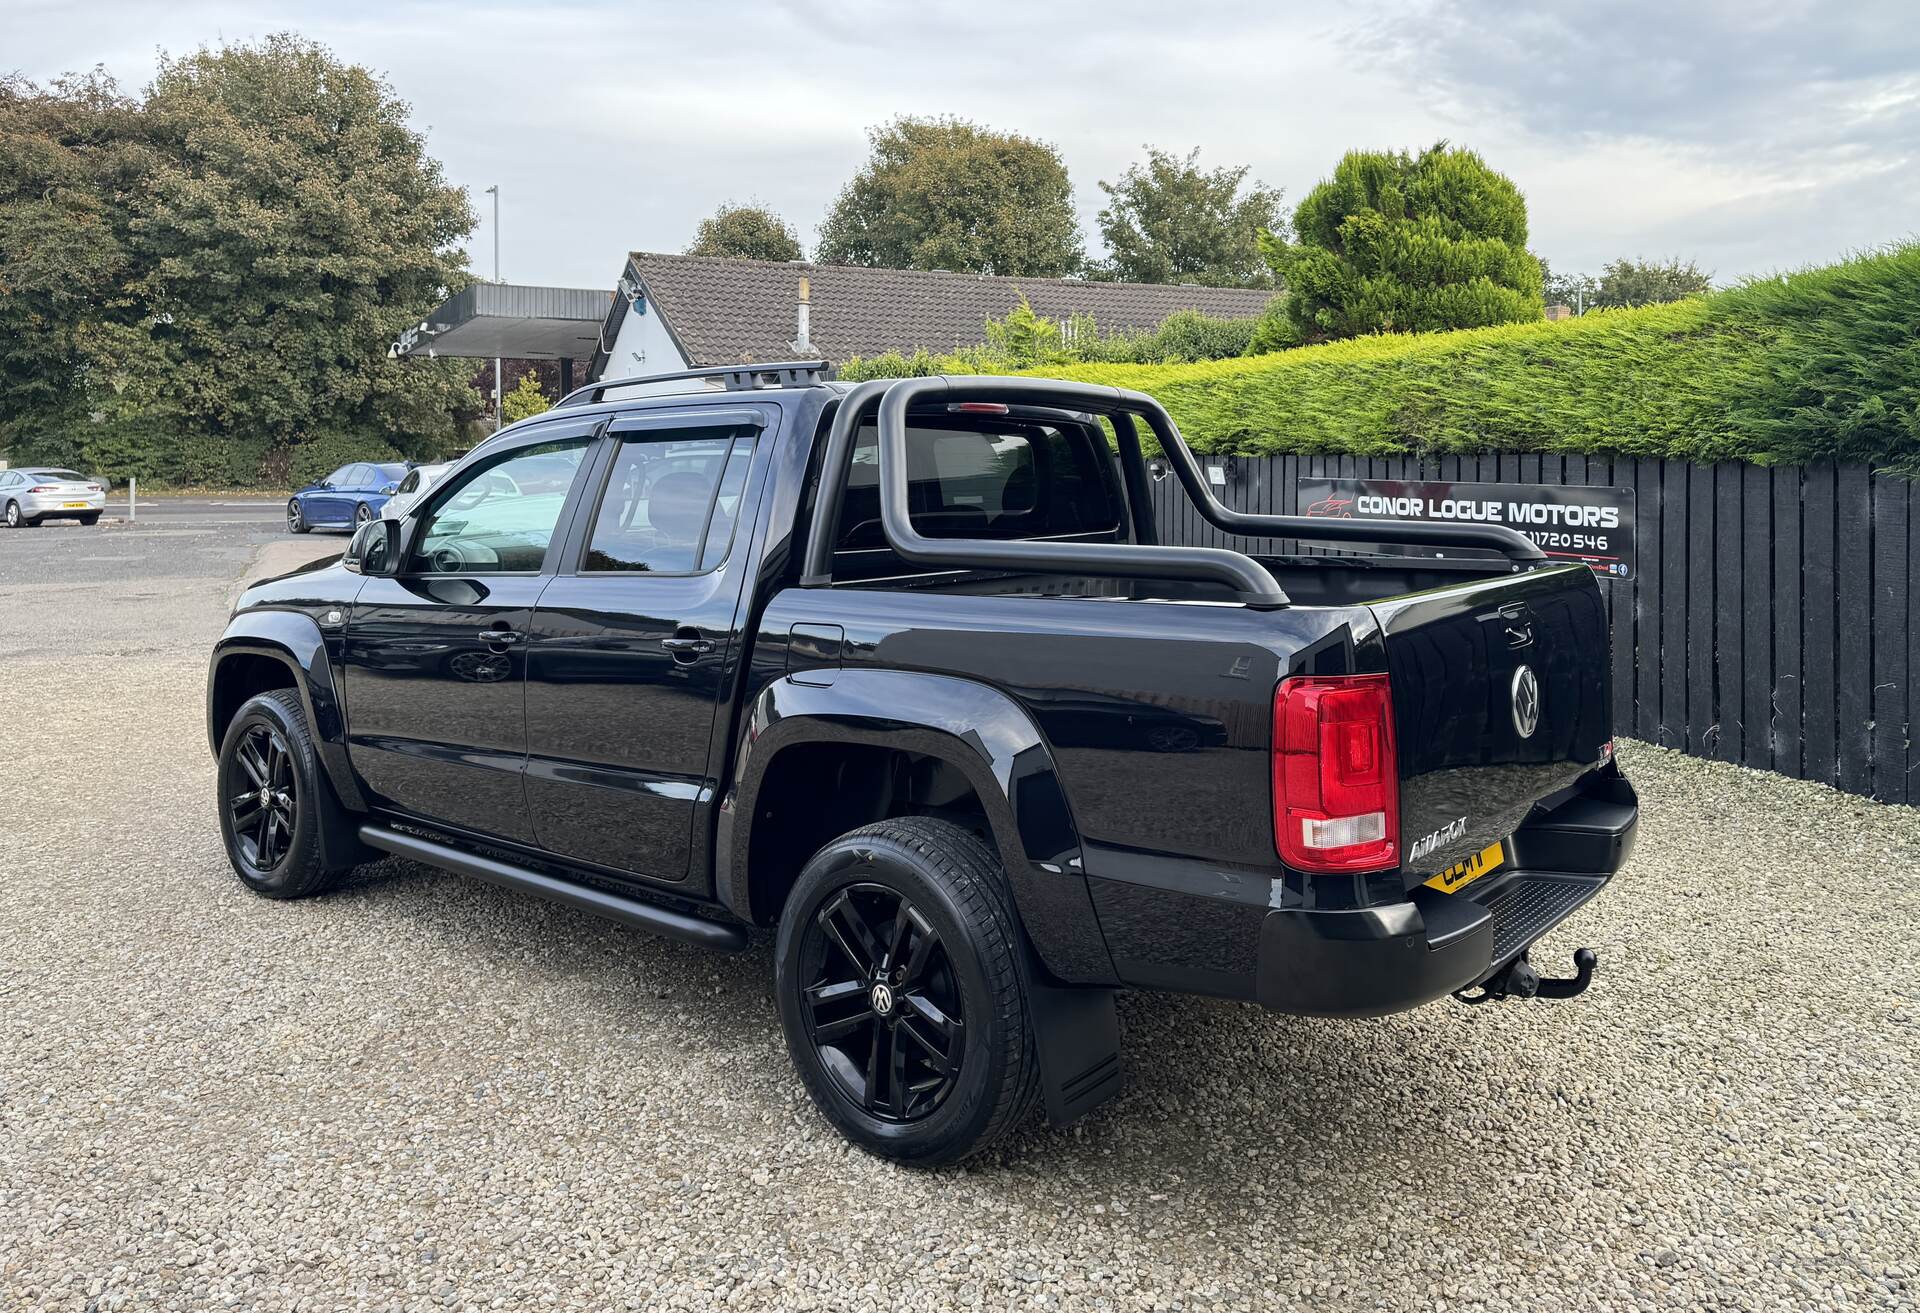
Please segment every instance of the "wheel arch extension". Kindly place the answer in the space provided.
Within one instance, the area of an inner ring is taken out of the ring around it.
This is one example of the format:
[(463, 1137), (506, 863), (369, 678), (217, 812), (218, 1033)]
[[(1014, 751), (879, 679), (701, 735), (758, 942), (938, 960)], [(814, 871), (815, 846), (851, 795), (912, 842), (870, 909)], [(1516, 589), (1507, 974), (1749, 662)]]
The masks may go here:
[(972, 680), (909, 671), (844, 669), (805, 675), (807, 681), (831, 677), (831, 684), (781, 678), (764, 687), (744, 711), (733, 773), (719, 810), (714, 856), (716, 893), (734, 914), (757, 925), (772, 923), (805, 862), (827, 841), (861, 825), (899, 815), (937, 815), (975, 824), (1001, 857), (1022, 923), (1046, 969), (1064, 982), (1112, 984), (1113, 967), (1086, 886), (1079, 835), (1051, 751), (1029, 716), (1008, 694)]
[(206, 705), (207, 729), (211, 751), (218, 756), (230, 721), (250, 697), (273, 688), (291, 688), (300, 698), (322, 766), (339, 801), (352, 810), (364, 810), (365, 803), (347, 760), (344, 709), (336, 686), (324, 636), (314, 619), (300, 612), (262, 609), (233, 617), (210, 659)]

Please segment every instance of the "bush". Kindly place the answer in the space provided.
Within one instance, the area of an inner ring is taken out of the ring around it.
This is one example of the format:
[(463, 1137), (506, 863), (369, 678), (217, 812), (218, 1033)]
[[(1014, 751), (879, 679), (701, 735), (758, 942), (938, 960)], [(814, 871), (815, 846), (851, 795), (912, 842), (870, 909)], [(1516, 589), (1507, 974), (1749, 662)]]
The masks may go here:
[(911, 356), (892, 351), (870, 358), (851, 357), (838, 371), (842, 380), (857, 381), (880, 377), (911, 377), (938, 374), (1010, 373), (1028, 369), (1088, 363), (1174, 363), (1237, 356), (1250, 350), (1261, 318), (1219, 319), (1188, 309), (1174, 312), (1154, 331), (1125, 331), (1103, 334), (1092, 316), (1076, 316), (1063, 323), (1038, 315), (1024, 297), (1004, 319), (988, 319), (984, 326), (984, 343), (937, 357), (919, 349)]
[(393, 447), (381, 439), (362, 434), (336, 434), (320, 435), (292, 446), (288, 474), (292, 487), (299, 488), (323, 478), (342, 465), (360, 461), (385, 463), (398, 461), (403, 458)]
[(1378, 335), (1247, 358), (1171, 366), (1082, 364), (1044, 373), (1147, 391), (1168, 407), (1190, 442), (1202, 450), (1255, 454), (1329, 452), (1363, 455), (1456, 452), (1537, 451), (1779, 463), (1834, 459), (1864, 461), (1911, 476), (1920, 474), (1920, 246), (1906, 244), (1826, 268), (1749, 282), (1726, 292), (1643, 309), (1597, 311), (1576, 319), (1417, 335)]
[(502, 399), (501, 412), (504, 422), (510, 424), (544, 412), (551, 408), (552, 403), (548, 400), (537, 376), (532, 371), (523, 375), (514, 388), (508, 391)]
[(1288, 310), (1302, 341), (1320, 341), (1376, 332), (1423, 332), (1536, 320), (1543, 314), (1541, 268), (1527, 249), (1526, 205), (1516, 186), (1470, 151), (1449, 148), (1443, 142), (1420, 154), (1353, 151), (1302, 201), (1293, 218), (1298, 245), (1288, 245), (1273, 234), (1263, 235), (1261, 247), (1290, 293)]

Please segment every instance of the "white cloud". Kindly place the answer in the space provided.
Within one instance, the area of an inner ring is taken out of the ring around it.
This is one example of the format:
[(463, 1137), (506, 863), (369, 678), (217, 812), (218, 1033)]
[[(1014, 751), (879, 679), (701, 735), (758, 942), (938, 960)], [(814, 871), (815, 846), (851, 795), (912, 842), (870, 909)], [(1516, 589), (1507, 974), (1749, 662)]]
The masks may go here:
[[(1067, 160), (1090, 237), (1102, 178), (1115, 178), (1147, 143), (1178, 150), (1200, 145), (1206, 164), (1240, 164), (1297, 200), (1351, 146), (1419, 148), (1443, 136), (1478, 149), (1529, 196), (1534, 246), (1562, 269), (1591, 268), (1618, 254), (1683, 255), (1727, 277), (1835, 257), (1849, 249), (1909, 235), (1920, 194), (1912, 153), (1920, 124), (1920, 47), (1901, 6), (1775, 3), (1483, 9), (1467, 0), (1323, 8), (1186, 3), (884, 5), (578, 3), (550, 6), (440, 0), (146, 4), (104, 0), (84, 10), (35, 0), (0, 0), (7, 62), (33, 78), (103, 63), (132, 88), (151, 77), (155, 52), (294, 29), (388, 75), (453, 180), (474, 192), (501, 184), (503, 272), (514, 281), (606, 286), (628, 248), (677, 250), (720, 201), (756, 197), (808, 235), (865, 153), (864, 129), (899, 114), (955, 113), (1055, 142)], [(472, 244), (478, 268), (491, 266), (491, 234), (483, 227)]]

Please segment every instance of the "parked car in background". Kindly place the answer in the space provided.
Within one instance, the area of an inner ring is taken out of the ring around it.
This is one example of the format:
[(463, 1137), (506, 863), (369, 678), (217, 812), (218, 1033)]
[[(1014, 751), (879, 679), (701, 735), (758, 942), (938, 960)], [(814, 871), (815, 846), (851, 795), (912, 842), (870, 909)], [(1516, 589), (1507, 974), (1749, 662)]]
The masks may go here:
[(378, 516), (409, 470), (405, 463), (355, 463), (340, 467), (324, 479), (308, 485), (293, 494), (287, 505), (288, 532), (303, 533), (316, 528), (353, 528)]
[(415, 466), (400, 481), (397, 489), (387, 500), (380, 513), (384, 518), (397, 519), (423, 494), (431, 488), (447, 470), (451, 468), (451, 463)]
[(33, 527), (47, 519), (72, 518), (86, 525), (96, 524), (105, 506), (105, 490), (99, 481), (65, 468), (49, 467), (31, 467), (22, 469), (0, 471), (0, 516), (10, 528)]

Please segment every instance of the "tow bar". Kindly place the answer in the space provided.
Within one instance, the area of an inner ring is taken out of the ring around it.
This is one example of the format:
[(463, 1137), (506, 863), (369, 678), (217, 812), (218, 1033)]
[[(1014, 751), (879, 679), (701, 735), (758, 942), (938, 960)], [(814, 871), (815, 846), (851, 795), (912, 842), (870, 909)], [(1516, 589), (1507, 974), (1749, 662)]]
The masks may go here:
[[(1571, 978), (1543, 978), (1531, 963), (1529, 953), (1524, 951), (1510, 963), (1478, 986), (1454, 992), (1453, 997), (1463, 1003), (1476, 1005), (1513, 998), (1567, 999), (1581, 994), (1590, 986), (1597, 962), (1597, 954), (1590, 948), (1582, 947), (1573, 954), (1575, 973)], [(1471, 988), (1481, 991), (1473, 994)]]

